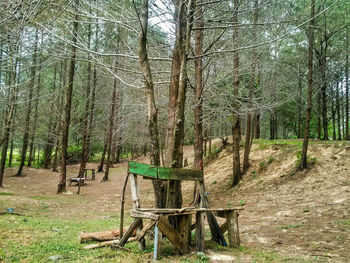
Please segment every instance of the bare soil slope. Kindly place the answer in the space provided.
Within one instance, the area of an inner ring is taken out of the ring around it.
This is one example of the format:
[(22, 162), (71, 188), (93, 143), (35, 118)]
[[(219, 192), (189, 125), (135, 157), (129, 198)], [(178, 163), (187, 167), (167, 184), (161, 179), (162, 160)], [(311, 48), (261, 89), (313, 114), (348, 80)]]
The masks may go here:
[(293, 257), (299, 257), (332, 262), (350, 262), (350, 145), (346, 143), (323, 143), (315, 142), (311, 144), (309, 153), (311, 165), (307, 171), (300, 171), (296, 170), (299, 145), (280, 143), (282, 144), (266, 145), (255, 145), (251, 155), (251, 167), (237, 188), (230, 188), (232, 154), (226, 150), (222, 152), (216, 160), (208, 164), (205, 171), (207, 188), (209, 189), (213, 207), (226, 203), (233, 206), (244, 204), (245, 210), (240, 213), (240, 227), (242, 243), (246, 247), (265, 249)]

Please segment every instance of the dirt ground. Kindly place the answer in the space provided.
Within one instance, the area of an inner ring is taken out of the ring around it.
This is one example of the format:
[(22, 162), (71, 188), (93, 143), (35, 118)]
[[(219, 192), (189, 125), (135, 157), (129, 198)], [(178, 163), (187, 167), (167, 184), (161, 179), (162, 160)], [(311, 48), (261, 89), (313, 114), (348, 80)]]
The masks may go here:
[[(296, 151), (293, 145), (272, 145), (262, 149), (255, 144), (251, 154), (251, 167), (237, 188), (230, 188), (232, 165), (232, 154), (227, 150), (223, 150), (216, 159), (205, 165), (205, 181), (212, 207), (228, 207), (245, 206), (239, 218), (241, 240), (244, 247), (275, 252), (293, 259), (313, 259), (319, 262), (350, 262), (350, 145), (345, 143), (323, 144), (311, 144), (309, 154), (314, 157), (312, 167), (304, 172), (296, 171)], [(127, 167), (127, 161), (114, 165), (108, 182), (101, 182), (103, 174), (97, 173), (95, 181), (88, 180), (86, 185), (81, 188), (80, 196), (76, 195), (77, 187), (68, 185), (66, 194), (57, 196), (56, 191), (58, 174), (44, 169), (26, 168), (24, 177), (13, 177), (16, 168), (7, 169), (4, 180), (4, 187), (0, 192), (14, 193), (14, 196), (5, 195), (0, 198), (16, 204), (16, 212), (30, 214), (32, 210), (27, 197), (35, 197), (48, 203), (52, 209), (49, 215), (61, 218), (88, 218), (97, 219), (112, 215), (119, 215), (121, 191)], [(151, 207), (153, 203), (153, 193), (150, 181), (139, 179), (142, 207)], [(185, 205), (191, 200), (192, 184), (184, 183), (183, 188)], [(68, 169), (68, 177), (75, 177), (78, 171), (78, 165), (71, 165)], [(185, 147), (185, 156), (191, 165), (192, 147)], [(131, 208), (131, 201), (129, 187), (127, 187), (126, 209)], [(97, 168), (97, 163), (89, 163), (88, 168)], [(137, 161), (147, 162), (147, 158), (143, 157)], [(32, 198), (33, 207), (38, 200)], [(79, 202), (69, 202), (73, 198)]]

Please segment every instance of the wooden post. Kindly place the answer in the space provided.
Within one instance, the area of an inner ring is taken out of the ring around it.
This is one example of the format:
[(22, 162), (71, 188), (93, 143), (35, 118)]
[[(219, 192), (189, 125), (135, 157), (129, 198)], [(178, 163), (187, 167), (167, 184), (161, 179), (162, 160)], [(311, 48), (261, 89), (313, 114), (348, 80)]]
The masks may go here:
[(124, 209), (125, 197), (125, 193), (128, 180), (129, 176), (128, 172), (125, 178), (122, 191), (121, 199), (121, 203), (120, 218), (120, 239), (123, 235), (123, 230), (124, 214)]
[[(137, 175), (135, 174), (130, 174), (129, 177), (131, 186), (131, 190), (133, 203), (133, 209), (136, 210), (141, 207), (140, 206), (139, 191), (139, 190), (137, 182)], [(141, 240), (138, 240), (138, 246), (139, 250), (144, 250), (145, 248), (145, 241), (143, 237)], [(137, 235), (143, 228), (142, 220), (141, 218), (141, 222), (136, 228)]]
[[(223, 246), (227, 246), (227, 243), (221, 231), (216, 219), (214, 215), (211, 211), (207, 211), (206, 213), (212, 237), (212, 240)], [(201, 202), (200, 207), (203, 208), (209, 208), (209, 203), (208, 198), (205, 191), (204, 182), (200, 180), (199, 185), (199, 191), (201, 198)]]
[(204, 230), (204, 212), (198, 211), (196, 213), (196, 246), (198, 251), (204, 251), (205, 247)]
[(180, 217), (180, 224), (179, 231), (184, 240), (188, 243), (189, 247), (191, 244), (191, 228), (192, 218), (192, 214), (186, 214), (177, 217)]
[(161, 236), (161, 234), (159, 230), (157, 224), (155, 227), (154, 245), (154, 252), (153, 259), (156, 260), (159, 258), (160, 252)]
[(229, 242), (229, 246), (232, 247), (237, 247), (240, 245), (240, 241), (238, 223), (238, 212), (234, 210), (232, 211), (227, 211), (226, 214), (227, 225)]
[(77, 193), (79, 196), (80, 192), (81, 182), (82, 182), (82, 178), (78, 178), (79, 182), (78, 185), (78, 189)]
[(177, 230), (169, 223), (167, 218), (164, 216), (160, 216), (160, 217), (157, 223), (157, 226), (159, 229), (168, 239), (177, 249), (181, 254), (185, 254), (191, 251), (190, 250), (190, 249), (187, 242), (183, 239)]
[(119, 246), (124, 246), (128, 240), (130, 236), (134, 233), (135, 229), (142, 223), (142, 219), (138, 218), (136, 218), (129, 227), (125, 234), (120, 238)]

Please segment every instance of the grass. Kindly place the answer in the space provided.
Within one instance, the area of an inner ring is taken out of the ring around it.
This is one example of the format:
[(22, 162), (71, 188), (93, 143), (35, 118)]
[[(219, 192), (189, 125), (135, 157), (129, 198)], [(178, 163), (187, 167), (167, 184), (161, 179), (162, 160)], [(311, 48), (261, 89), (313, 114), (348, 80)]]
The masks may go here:
[(1, 191), (0, 196), (15, 196), (15, 194), (13, 193), (2, 192)]
[[(80, 244), (78, 241), (79, 234), (83, 231), (91, 232), (117, 228), (119, 221), (116, 214), (106, 219), (94, 219), (90, 220), (78, 219), (70, 219), (68, 220), (58, 219), (52, 216), (34, 215), (28, 216), (4, 215), (0, 216), (0, 254), (0, 258), (6, 262), (51, 262), (50, 257), (58, 257), (59, 261), (66, 262), (142, 262), (151, 261), (153, 254), (153, 240), (147, 239), (145, 251), (138, 251), (136, 242), (127, 243), (126, 247), (130, 252), (122, 250), (117, 250), (107, 247), (89, 250), (82, 248), (87, 244)], [(254, 250), (243, 247), (235, 248), (223, 247), (208, 239), (205, 244), (207, 248), (220, 254), (228, 254), (238, 259), (248, 257), (252, 259), (252, 262), (284, 262), (284, 258), (276, 253), (262, 250)], [(203, 253), (194, 253), (178, 256), (173, 245), (167, 239), (163, 239), (160, 262), (181, 262), (202, 263), (211, 261), (209, 256)], [(208, 232), (206, 237), (209, 238)]]
[(350, 220), (345, 220), (343, 221), (336, 221), (335, 224), (342, 225), (346, 225), (350, 226)]
[[(277, 146), (287, 148), (301, 148), (302, 146), (303, 140), (301, 139), (284, 139), (270, 140), (261, 139), (257, 140), (254, 140), (254, 144), (258, 144), (258, 149), (266, 149), (270, 147), (271, 146)], [(334, 145), (335, 147), (339, 147), (339, 141), (333, 141), (331, 140), (327, 141), (311, 139), (309, 141), (309, 145), (315, 145), (319, 144), (326, 145)], [(344, 144), (350, 144), (350, 143), (345, 141), (341, 143)]]
[(293, 229), (298, 228), (302, 226), (302, 224), (290, 224), (288, 225), (283, 226), (279, 226), (276, 228), (283, 229)]
[(266, 140), (260, 139), (262, 140), (255, 140), (254, 143), (258, 145), (258, 149), (266, 149), (273, 145), (277, 146), (286, 147), (291, 147), (295, 148), (303, 146), (302, 145), (302, 140)]
[(130, 258), (130, 253), (120, 250), (114, 250), (108, 247), (90, 250), (82, 249), (87, 244), (79, 244), (78, 239), (79, 233), (84, 230), (88, 232), (99, 231), (117, 228), (119, 221), (115, 219), (91, 220), (63, 220), (54, 218), (39, 216), (26, 216), (4, 215), (0, 217), (0, 243), (0, 258), (6, 262), (48, 262), (52, 260), (48, 259), (53, 256), (59, 257), (61, 261), (68, 262), (126, 262), (142, 262), (146, 255), (151, 253), (153, 247), (152, 243), (148, 242), (145, 252), (137, 252), (137, 245), (135, 242), (127, 244), (126, 248), (130, 249), (135, 252)]

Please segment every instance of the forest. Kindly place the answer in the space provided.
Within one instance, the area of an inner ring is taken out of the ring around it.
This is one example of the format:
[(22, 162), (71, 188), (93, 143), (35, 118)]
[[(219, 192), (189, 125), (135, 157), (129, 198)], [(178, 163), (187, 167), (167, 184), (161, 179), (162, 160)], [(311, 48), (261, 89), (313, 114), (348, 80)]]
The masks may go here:
[[(342, 234), (350, 226), (349, 163), (350, 138), (349, 123), (349, 55), (350, 1), (341, 0), (63, 0), (1, 0), (0, 7), (0, 208), (0, 228), (7, 229), (0, 237), (8, 239), (14, 229), (8, 225), (14, 207), (19, 214), (36, 215), (39, 222), (44, 215), (42, 205), (53, 212), (46, 217), (62, 217), (61, 230), (69, 218), (73, 228), (66, 230), (76, 239), (79, 231), (114, 228), (123, 219), (115, 215), (105, 222), (86, 221), (87, 229), (78, 229), (77, 220), (84, 218), (83, 205), (98, 200), (106, 213), (118, 213), (123, 178), (129, 169), (128, 161), (134, 160), (157, 167), (184, 168), (203, 171), (205, 186), (211, 193), (208, 197), (213, 207), (242, 206), (243, 245), (230, 256), (253, 262), (284, 262), (286, 254), (297, 261), (302, 259), (292, 256), (295, 251), (270, 248), (269, 252), (260, 252), (267, 247), (251, 245), (245, 227), (259, 206), (250, 209), (246, 200), (260, 200), (256, 191), (261, 191), (262, 201), (267, 193), (296, 189), (319, 176), (333, 185), (321, 186), (336, 189), (335, 207), (325, 209), (336, 209), (333, 226), (342, 228), (332, 238), (339, 241), (334, 248), (305, 249), (302, 260), (327, 260), (321, 262), (346, 262), (349, 237)], [(146, 203), (155, 208), (174, 209), (202, 204), (201, 183), (184, 183), (178, 180), (154, 180), (149, 184), (141, 185), (148, 189)], [(132, 253), (118, 252), (73, 252), (82, 249), (76, 244), (71, 256), (59, 255), (73, 262), (115, 262), (111, 257), (116, 254), (121, 262), (130, 260)], [(0, 242), (0, 262), (25, 262), (13, 250), (17, 241)], [(83, 178), (86, 172), (95, 169), (97, 180), (79, 186), (78, 195), (71, 184), (76, 178)], [(44, 254), (36, 254), (21, 243), (30, 262), (48, 262)], [(302, 231), (303, 223), (296, 222), (276, 227), (287, 231)], [(279, 177), (275, 191), (260, 188), (271, 182), (262, 175)], [(104, 213), (91, 207), (91, 216), (85, 220), (95, 220)], [(194, 262), (207, 262), (211, 256), (195, 254)], [(187, 262), (188, 258), (175, 256), (175, 262)], [(54, 220), (48, 219), (44, 227), (53, 228)], [(69, 205), (77, 214), (76, 219), (67, 209)], [(302, 200), (310, 200), (304, 187)], [(126, 251), (137, 249), (128, 244)], [(141, 254), (140, 258), (134, 258), (135, 262), (143, 262)], [(221, 250), (209, 244), (212, 251)], [(294, 244), (292, 239), (282, 245)], [(34, 222), (33, 231), (40, 229)], [(108, 202), (119, 203), (114, 208)], [(61, 249), (52, 248), (57, 255)], [(54, 209), (54, 199), (59, 203)], [(31, 204), (34, 198), (39, 204)], [(166, 263), (171, 259), (163, 256)]]

